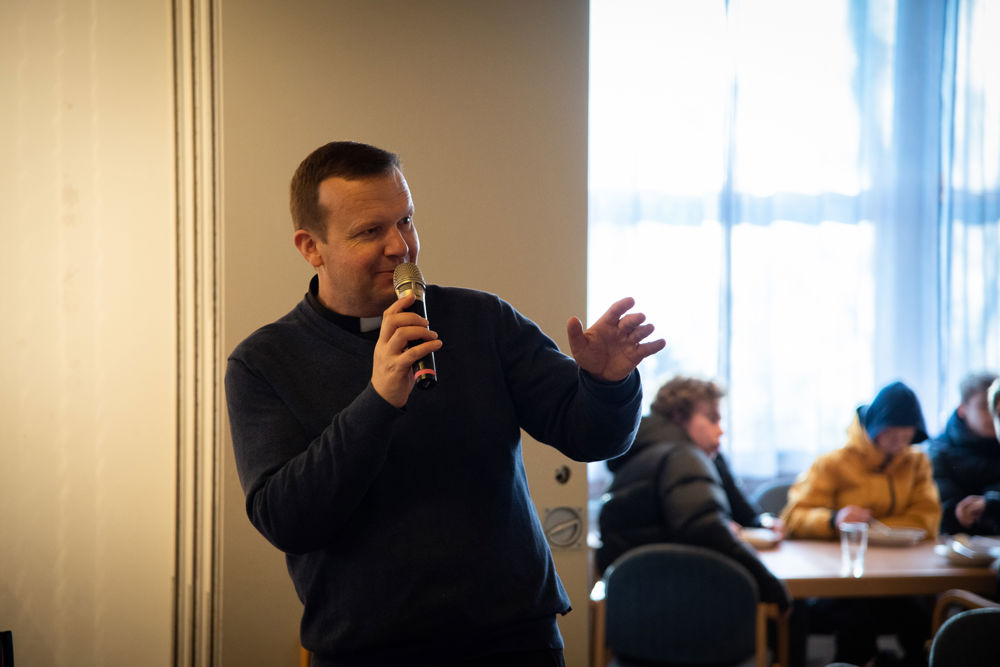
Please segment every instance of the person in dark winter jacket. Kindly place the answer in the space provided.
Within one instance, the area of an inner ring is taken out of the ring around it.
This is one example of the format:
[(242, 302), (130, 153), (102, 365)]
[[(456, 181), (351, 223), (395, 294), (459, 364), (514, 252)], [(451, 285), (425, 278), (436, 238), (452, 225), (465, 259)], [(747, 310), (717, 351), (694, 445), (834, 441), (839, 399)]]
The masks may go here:
[(997, 437), (1000, 442), (1000, 378), (997, 378), (991, 385), (988, 391), (988, 403), (994, 426), (994, 431)]
[(614, 476), (599, 517), (602, 544), (597, 554), (597, 564), (602, 572), (627, 550), (650, 543), (682, 543), (706, 547), (730, 557), (748, 570), (756, 581), (763, 601), (777, 604), (784, 611), (792, 604), (787, 589), (760, 561), (753, 550), (736, 536), (730, 526), (733, 519), (729, 502), (718, 471), (706, 451), (717, 451), (721, 434), (719, 404), (723, 392), (715, 383), (684, 377), (675, 377), (660, 388), (649, 415), (643, 418), (635, 441), (629, 452), (606, 463)]
[(1000, 534), (1000, 445), (988, 396), (990, 385), (998, 380), (995, 373), (974, 373), (964, 377), (960, 385), (960, 403), (950, 417), (943, 432), (932, 440), (929, 451), (942, 505), (941, 532), (945, 534)]
[(730, 507), (731, 527), (738, 532), (744, 528), (766, 528), (772, 531), (776, 539), (781, 540), (785, 534), (784, 525), (780, 518), (763, 512), (754, 502), (747, 498), (731, 471), (727, 461), (720, 451), (714, 453), (706, 452), (711, 459), (715, 467)]

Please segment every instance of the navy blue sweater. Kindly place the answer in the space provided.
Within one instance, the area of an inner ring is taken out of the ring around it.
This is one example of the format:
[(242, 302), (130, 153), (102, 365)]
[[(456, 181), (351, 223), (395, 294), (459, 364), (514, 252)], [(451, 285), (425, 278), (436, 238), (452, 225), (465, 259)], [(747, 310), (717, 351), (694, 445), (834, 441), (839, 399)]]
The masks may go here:
[(434, 286), (427, 287), (428, 317), (445, 345), (436, 355), (439, 384), (429, 391), (415, 389), (403, 410), (386, 403), (370, 385), (374, 344), (319, 316), (304, 300), (285, 317), (254, 332), (229, 357), (226, 388), (236, 461), (251, 523), (287, 557), (288, 568), (304, 608), (301, 640), (325, 664), (422, 664), (443, 650), (457, 657), (562, 646), (554, 615), (569, 611), (569, 601), (557, 575), (529, 493), (520, 450), (520, 428), (578, 461), (600, 460), (626, 451), (638, 425), (641, 395), (637, 372), (618, 384), (601, 383), (584, 372), (533, 324), (500, 298), (482, 292)]

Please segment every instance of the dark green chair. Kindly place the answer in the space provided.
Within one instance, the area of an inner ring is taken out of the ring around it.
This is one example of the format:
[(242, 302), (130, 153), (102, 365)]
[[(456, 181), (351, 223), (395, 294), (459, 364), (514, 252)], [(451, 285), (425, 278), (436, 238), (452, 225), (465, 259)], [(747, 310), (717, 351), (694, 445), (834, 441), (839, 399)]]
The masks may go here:
[(611, 666), (656, 665), (718, 666), (738, 665), (755, 658), (759, 665), (767, 664), (766, 623), (756, 582), (745, 568), (731, 559), (705, 548), (678, 544), (652, 544), (630, 550), (609, 567), (605, 577), (605, 641), (613, 656)]
[(939, 629), (932, 642), (929, 663), (930, 667), (995, 667), (1000, 665), (1000, 608), (988, 607), (964, 611), (949, 618)]
[(13, 643), (12, 632), (10, 631), (2, 631), (0, 634), (0, 667), (13, 667), (14, 663)]

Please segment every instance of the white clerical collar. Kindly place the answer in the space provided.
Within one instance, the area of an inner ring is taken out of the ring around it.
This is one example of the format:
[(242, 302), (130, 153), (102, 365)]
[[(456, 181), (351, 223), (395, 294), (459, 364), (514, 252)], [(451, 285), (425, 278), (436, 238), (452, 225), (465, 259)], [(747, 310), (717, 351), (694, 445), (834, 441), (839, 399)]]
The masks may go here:
[(382, 321), (382, 315), (375, 317), (363, 317), (359, 318), (359, 326), (362, 333), (378, 329), (380, 328)]

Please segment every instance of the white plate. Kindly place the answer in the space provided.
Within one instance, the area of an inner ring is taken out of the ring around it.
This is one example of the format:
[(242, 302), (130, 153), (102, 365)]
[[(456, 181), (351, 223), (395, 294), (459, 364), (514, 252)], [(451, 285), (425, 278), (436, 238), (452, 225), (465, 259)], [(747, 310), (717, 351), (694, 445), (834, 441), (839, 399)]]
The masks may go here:
[(887, 531), (870, 528), (868, 539), (870, 544), (888, 546), (912, 546), (923, 540), (926, 536), (926, 532), (922, 529), (906, 528), (894, 528)]
[[(964, 543), (974, 549), (980, 551), (986, 551), (992, 549), (994, 549), (1000, 552), (1000, 541), (997, 537), (983, 536), (973, 536), (966, 538)], [(954, 538), (959, 539), (958, 534)]]
[(982, 566), (990, 564), (999, 555), (996, 546), (984, 551), (980, 550), (973, 550), (970, 556), (955, 550), (952, 546), (951, 541), (946, 543), (935, 545), (934, 550), (937, 554), (945, 558), (950, 563), (963, 566)]
[(767, 549), (775, 547), (780, 541), (772, 530), (765, 528), (741, 528), (740, 533), (741, 539), (757, 549)]

